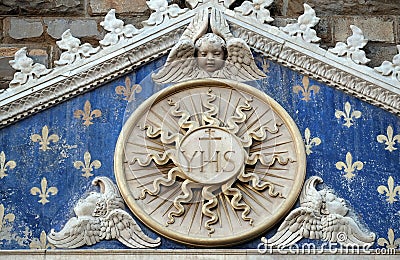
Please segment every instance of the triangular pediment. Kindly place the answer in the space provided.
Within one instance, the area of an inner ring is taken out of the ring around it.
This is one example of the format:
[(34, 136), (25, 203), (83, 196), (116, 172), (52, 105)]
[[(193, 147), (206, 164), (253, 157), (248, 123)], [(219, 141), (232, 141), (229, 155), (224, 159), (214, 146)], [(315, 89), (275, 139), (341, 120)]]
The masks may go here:
[[(256, 23), (253, 18), (236, 11), (227, 9), (221, 5), (212, 3), (207, 3), (190, 10), (179, 9), (175, 17), (169, 17), (167, 12), (161, 23), (150, 17), (144, 29), (138, 30), (131, 25), (121, 25), (122, 21), (115, 18), (115, 11), (110, 11), (102, 25), (109, 32), (96, 48), (84, 44), (76, 43), (76, 38), (67, 33), (72, 41), (63, 40), (66, 45), (63, 60), (58, 60), (58, 66), (52, 69), (47, 69), (42, 65), (33, 63), (30, 58), (26, 56), (26, 50), (22, 49), (16, 56), (13, 65), (17, 72), (8, 89), (0, 93), (0, 114), (1, 128), (21, 119), (100, 86), (107, 82), (136, 69), (144, 64), (168, 53), (177, 42), (185, 29), (195, 15), (202, 8), (218, 8), (223, 12), (233, 35), (246, 41), (253, 51), (258, 52), (267, 58), (349, 94), (367, 102), (385, 109), (392, 113), (400, 115), (400, 84), (397, 77), (394, 73), (397, 65), (387, 61), (379, 68), (374, 69), (362, 64), (362, 59), (356, 59), (364, 52), (358, 47), (353, 47), (343, 42), (336, 51), (323, 49), (311, 39), (291, 33), (266, 23)], [(361, 31), (352, 27), (353, 33), (361, 41), (365, 41)], [(300, 25), (311, 30), (312, 25)], [(393, 66), (393, 71), (387, 68)], [(155, 14), (161, 10), (154, 10)]]

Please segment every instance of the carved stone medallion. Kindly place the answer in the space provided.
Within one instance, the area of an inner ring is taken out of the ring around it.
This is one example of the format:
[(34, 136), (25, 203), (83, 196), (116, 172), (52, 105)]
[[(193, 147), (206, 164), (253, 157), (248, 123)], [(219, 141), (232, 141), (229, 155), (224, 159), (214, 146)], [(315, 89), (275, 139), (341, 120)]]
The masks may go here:
[(305, 154), (302, 138), (294, 122), (283, 108), (275, 101), (260, 91), (245, 84), (226, 80), (205, 79), (181, 83), (165, 89), (144, 102), (130, 117), (125, 124), (118, 140), (115, 153), (115, 172), (118, 185), (126, 202), (135, 215), (150, 228), (162, 235), (179, 242), (192, 245), (214, 247), (240, 243), (260, 235), (265, 232), (284, 216), (294, 204), (300, 192), (305, 176)]

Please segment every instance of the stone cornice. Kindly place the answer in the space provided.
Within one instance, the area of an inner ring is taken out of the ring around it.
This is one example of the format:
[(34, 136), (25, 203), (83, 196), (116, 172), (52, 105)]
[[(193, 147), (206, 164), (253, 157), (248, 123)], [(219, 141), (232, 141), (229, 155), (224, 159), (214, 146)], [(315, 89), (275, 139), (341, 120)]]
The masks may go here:
[(274, 27), (270, 26), (269, 30), (261, 30), (249, 24), (245, 24), (233, 18), (228, 18), (234, 35), (243, 39), (256, 51), (261, 53), (268, 58), (294, 70), (318, 80), (367, 102), (385, 109), (394, 114), (400, 115), (400, 84), (390, 77), (383, 77), (367, 66), (355, 64), (343, 58), (336, 56), (314, 44), (306, 44), (298, 39), (290, 37), (278, 30)]
[[(49, 73), (38, 78), (32, 78), (22, 85), (10, 88), (0, 94), (0, 127), (4, 127), (28, 116), (100, 86), (105, 83), (131, 71), (156, 58), (166, 54), (178, 40), (187, 25), (198, 10), (197, 8), (210, 7), (215, 4), (208, 3), (186, 12), (159, 25), (146, 28), (136, 35), (124, 39), (113, 45), (104, 47), (90, 57), (84, 58), (65, 66), (56, 67)], [(393, 76), (386, 76), (373, 69), (361, 64), (356, 64), (351, 57), (338, 57), (329, 50), (321, 49), (318, 44), (308, 42), (300, 37), (291, 36), (278, 28), (267, 24), (258, 24), (249, 18), (231, 10), (222, 9), (234, 36), (244, 39), (253, 50), (261, 53), (268, 58), (294, 70), (307, 75), (374, 105), (381, 107), (396, 115), (400, 115), (400, 84), (397, 78)], [(347, 48), (344, 43), (340, 46)], [(215, 7), (221, 9), (220, 5)]]

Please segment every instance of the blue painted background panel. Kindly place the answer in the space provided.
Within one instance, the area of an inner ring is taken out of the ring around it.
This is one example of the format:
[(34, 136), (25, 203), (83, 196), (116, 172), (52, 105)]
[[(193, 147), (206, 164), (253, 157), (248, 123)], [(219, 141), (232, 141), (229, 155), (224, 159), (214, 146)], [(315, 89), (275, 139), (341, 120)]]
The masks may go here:
[[(93, 189), (91, 182), (95, 176), (107, 176), (115, 181), (113, 170), (113, 158), (115, 145), (124, 120), (127, 104), (124, 96), (116, 93), (116, 86), (126, 86), (126, 76), (130, 79), (132, 85), (140, 83), (143, 89), (140, 93), (136, 93), (135, 106), (161, 88), (145, 84), (141, 82), (154, 70), (165, 63), (164, 57), (92, 91), (77, 97), (18, 122), (0, 131), (0, 151), (4, 152), (7, 161), (15, 161), (16, 168), (6, 168), (6, 176), (0, 179), (0, 202), (4, 207), (4, 215), (13, 213), (16, 218), (12, 221), (3, 220), (3, 226), (0, 232), (0, 249), (23, 249), (32, 248), (40, 239), (41, 231), (48, 233), (52, 227), (57, 231), (61, 230), (69, 218), (74, 217), (73, 208), (79, 199)], [(400, 185), (400, 143), (396, 142), (394, 147), (399, 149), (391, 151), (385, 150), (386, 144), (377, 142), (377, 136), (382, 134), (386, 135), (388, 126), (392, 127), (394, 135), (400, 134), (400, 118), (381, 109), (366, 103), (316, 81), (309, 79), (309, 86), (318, 85), (319, 92), (311, 91), (309, 101), (304, 101), (302, 93), (295, 93), (292, 88), (297, 85), (304, 87), (303, 75), (257, 56), (257, 63), (269, 77), (257, 82), (259, 88), (273, 98), (284, 107), (294, 120), (303, 136), (307, 127), (311, 131), (311, 138), (319, 137), (322, 144), (312, 147), (312, 153), (307, 156), (307, 178), (314, 175), (321, 176), (327, 185), (348, 202), (352, 210), (369, 229), (376, 233), (377, 239), (381, 237), (388, 239), (388, 229), (393, 229), (396, 238), (400, 237), (400, 201), (388, 203), (385, 195), (377, 193), (377, 187), (381, 185), (388, 186), (388, 177), (393, 176), (395, 187)], [(335, 165), (339, 161), (345, 161), (347, 152), (351, 152), (353, 160), (363, 162), (363, 169), (354, 171), (355, 176), (349, 180), (345, 178), (343, 170), (338, 170)], [(101, 167), (92, 171), (93, 176), (86, 178), (81, 170), (74, 167), (74, 161), (83, 161), (85, 152), (90, 152), (91, 161), (97, 160), (101, 161)], [(44, 126), (48, 126), (49, 135), (56, 134), (60, 141), (50, 142), (48, 151), (39, 150), (40, 144), (31, 140), (33, 134), (41, 134)], [(92, 118), (92, 125), (87, 126), (83, 124), (84, 120), (74, 117), (75, 110), (84, 110), (85, 101), (90, 101), (92, 111), (96, 109), (101, 110), (101, 116)], [(34, 186), (40, 188), (42, 179), (46, 178), (48, 186), (57, 188), (57, 194), (48, 196), (49, 202), (42, 204), (38, 195), (32, 195), (31, 190)], [(336, 110), (345, 111), (345, 102), (351, 104), (351, 111), (361, 111), (361, 118), (355, 118), (351, 127), (345, 126), (343, 116), (339, 119), (335, 117)], [(89, 248), (127, 248), (117, 241), (103, 241)], [(183, 245), (163, 238), (161, 248), (188, 248)], [(235, 246), (235, 248), (256, 248), (260, 240), (258, 238), (245, 244)], [(145, 233), (154, 238), (159, 236), (139, 223)], [(274, 229), (263, 235), (272, 236), (278, 225)], [(396, 194), (395, 199), (400, 200), (400, 194)], [(380, 247), (375, 243), (374, 247)]]

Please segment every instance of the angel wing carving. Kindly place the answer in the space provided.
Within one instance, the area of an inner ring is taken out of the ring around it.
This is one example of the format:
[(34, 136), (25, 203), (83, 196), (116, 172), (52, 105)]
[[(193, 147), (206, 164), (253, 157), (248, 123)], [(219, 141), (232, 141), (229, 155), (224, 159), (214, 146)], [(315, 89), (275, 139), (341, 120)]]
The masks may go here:
[[(246, 81), (259, 79), (266, 76), (255, 64), (253, 56), (249, 47), (245, 41), (239, 38), (235, 38), (229, 30), (229, 26), (222, 13), (216, 9), (211, 9), (211, 14), (209, 19), (209, 10), (205, 8), (195, 15), (178, 42), (172, 49), (165, 64), (160, 71), (152, 75), (153, 80), (158, 83), (162, 83), (179, 82), (191, 79), (212, 77), (215, 78), (226, 78), (239, 81)], [(206, 33), (209, 26), (212, 33)]]
[(153, 239), (144, 234), (133, 218), (124, 210), (124, 203), (122, 198), (119, 193), (118, 189), (108, 177), (96, 177), (92, 184), (100, 186), (100, 193), (96, 192), (90, 193), (85, 199), (81, 199), (74, 208), (74, 211), (77, 216), (69, 219), (65, 226), (60, 232), (55, 232), (53, 228), (48, 236), (48, 241), (57, 247), (64, 248), (75, 248), (87, 245), (92, 245), (102, 240), (107, 240), (116, 239), (128, 247), (133, 248), (143, 248), (156, 247), (160, 245), (160, 238)]
[(367, 232), (361, 229), (355, 220), (347, 215), (349, 210), (343, 199), (337, 197), (331, 190), (325, 189), (318, 191), (316, 189), (316, 184), (324, 182), (320, 177), (314, 176), (307, 180), (303, 188), (300, 198), (300, 207), (292, 211), (286, 218), (278, 229), (277, 233), (269, 239), (262, 237), (262, 242), (270, 247), (278, 247), (283, 248), (291, 246), (303, 238), (316, 239), (335, 243), (339, 243), (344, 246), (352, 246), (356, 245), (362, 247), (371, 246), (374, 242), (376, 234)]

